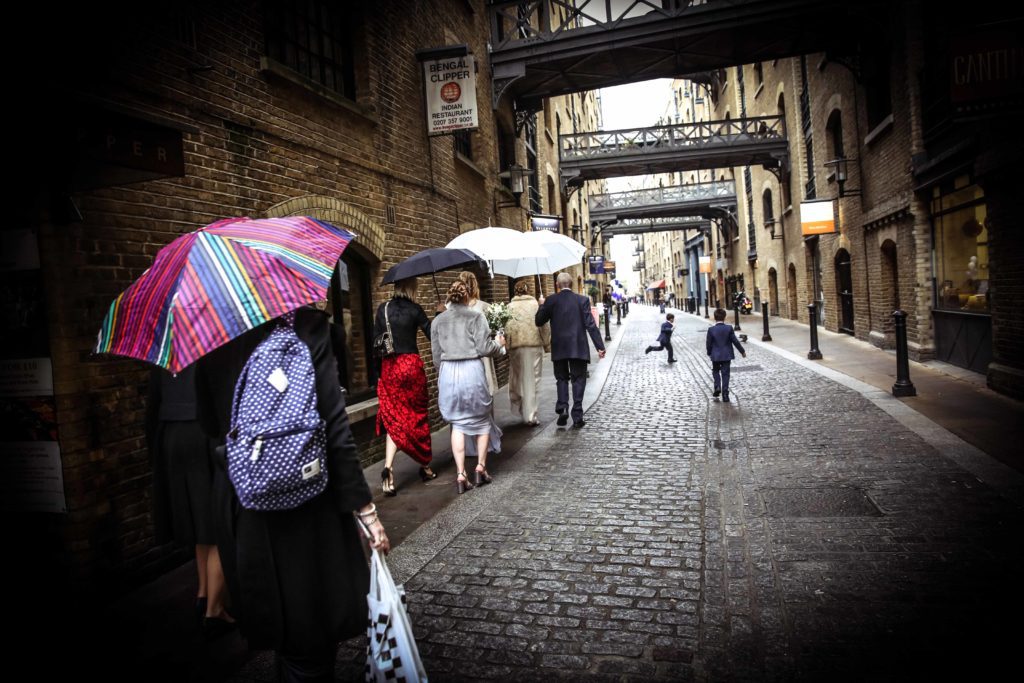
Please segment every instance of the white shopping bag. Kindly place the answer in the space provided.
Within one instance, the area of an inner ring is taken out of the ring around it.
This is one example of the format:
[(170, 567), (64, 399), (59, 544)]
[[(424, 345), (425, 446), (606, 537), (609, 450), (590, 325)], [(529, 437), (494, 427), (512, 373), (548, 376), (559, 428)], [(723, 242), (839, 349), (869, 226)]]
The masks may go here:
[(367, 596), (369, 612), (366, 681), (376, 683), (406, 682), (411, 683), (418, 682), (427, 683), (428, 679), (415, 642), (412, 626), (405, 608), (405, 588), (396, 585), (386, 564), (378, 551), (374, 549), (371, 554), (371, 573), (370, 590)]

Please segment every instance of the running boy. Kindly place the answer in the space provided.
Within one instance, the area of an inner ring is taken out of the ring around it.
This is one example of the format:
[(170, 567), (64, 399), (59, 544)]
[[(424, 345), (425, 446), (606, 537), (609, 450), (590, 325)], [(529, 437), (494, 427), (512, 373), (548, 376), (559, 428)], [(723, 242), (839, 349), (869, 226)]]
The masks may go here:
[(678, 362), (674, 358), (674, 351), (671, 342), (671, 336), (674, 329), (674, 314), (670, 313), (666, 315), (666, 322), (662, 323), (660, 333), (657, 339), (659, 346), (648, 346), (645, 350), (645, 354), (649, 354), (652, 351), (661, 351), (667, 349), (668, 353), (668, 363)]

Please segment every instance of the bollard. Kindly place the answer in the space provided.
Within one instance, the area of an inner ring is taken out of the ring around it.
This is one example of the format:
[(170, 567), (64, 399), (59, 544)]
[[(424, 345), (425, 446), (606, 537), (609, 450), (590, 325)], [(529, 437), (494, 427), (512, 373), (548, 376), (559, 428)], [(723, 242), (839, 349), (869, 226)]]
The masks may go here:
[(621, 325), (621, 320), (622, 304), (620, 303), (615, 304), (616, 314), (616, 325), (619, 326)]
[(769, 324), (768, 303), (762, 303), (763, 331), (762, 341), (773, 341), (769, 331)]
[(811, 347), (806, 358), (814, 360), (822, 359), (822, 354), (818, 347), (817, 320), (817, 311), (816, 304), (812, 303), (808, 305), (810, 332), (810, 341)]
[(709, 294), (705, 292), (704, 303), (704, 315), (705, 319), (709, 319)]
[(735, 319), (734, 330), (738, 331), (742, 329), (740, 322), (740, 304), (737, 302), (734, 306)]
[(611, 341), (610, 328), (610, 315), (611, 313), (610, 306), (606, 306), (604, 314), (605, 332), (605, 341)]
[(897, 367), (897, 377), (892, 389), (892, 394), (897, 397), (910, 396), (916, 396), (916, 389), (909, 377), (909, 363), (906, 324), (907, 312), (897, 309), (893, 314), (895, 324)]

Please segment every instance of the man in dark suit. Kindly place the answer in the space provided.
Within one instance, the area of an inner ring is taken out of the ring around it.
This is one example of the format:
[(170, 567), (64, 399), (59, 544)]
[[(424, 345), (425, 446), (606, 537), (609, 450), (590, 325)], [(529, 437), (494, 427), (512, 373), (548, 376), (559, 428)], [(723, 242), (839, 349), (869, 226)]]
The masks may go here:
[(585, 336), (589, 333), (600, 359), (605, 357), (605, 347), (591, 311), (591, 304), (589, 298), (571, 292), (572, 277), (566, 273), (560, 273), (556, 280), (558, 292), (545, 300), (535, 315), (535, 323), (538, 327), (551, 322), (551, 352), (557, 389), (556, 411), (559, 416), (556, 424), (563, 426), (567, 423), (570, 412), (568, 403), (569, 393), (568, 385), (571, 380), (573, 401), (571, 412), (574, 427), (579, 428), (584, 425), (582, 404), (590, 355), (590, 350)]
[(745, 359), (745, 351), (736, 336), (733, 327), (725, 323), (726, 311), (719, 308), (714, 311), (715, 324), (708, 329), (706, 341), (706, 350), (712, 361), (712, 369), (714, 384), (714, 396), (717, 397), (721, 394), (723, 402), (729, 402), (729, 385), (731, 360), (735, 358), (733, 347), (737, 349)]

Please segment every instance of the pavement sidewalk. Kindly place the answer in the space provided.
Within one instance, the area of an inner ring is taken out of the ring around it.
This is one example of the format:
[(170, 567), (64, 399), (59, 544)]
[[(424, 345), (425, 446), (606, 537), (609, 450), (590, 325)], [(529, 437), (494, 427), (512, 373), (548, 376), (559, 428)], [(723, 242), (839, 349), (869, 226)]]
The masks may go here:
[[(233, 633), (209, 645), (199, 637), (192, 615), (196, 576), (194, 561), (189, 561), (116, 601), (97, 622), (121, 634), (117, 640), (118, 656), (95, 652), (97, 663), (109, 658), (115, 661), (113, 669), (105, 663), (109, 679), (118, 678), (113, 672), (120, 672), (128, 680), (171, 681), (223, 681), (243, 668), (245, 679), (275, 680), (273, 653), (249, 651), (240, 635)], [(393, 497), (383, 496), (380, 485), (381, 460), (363, 470), (394, 548), (399, 547), (409, 534), (436, 516), (459, 497), (455, 488), (455, 469), (450, 446), (450, 430), (445, 426), (432, 434), (434, 461), (432, 466), (439, 476), (426, 484), (420, 481), (416, 462), (399, 452), (394, 465), (398, 495)], [(555, 384), (549, 355), (545, 355), (539, 392), (539, 427), (528, 427), (511, 413), (507, 384), (501, 387), (494, 400), (496, 421), (504, 433), (501, 453), (488, 458), (488, 470), (498, 481), (509, 463), (525, 445), (555, 420)], [(597, 401), (612, 364), (624, 326), (610, 325), (612, 340), (606, 342), (608, 353), (603, 361), (593, 354), (584, 401), (585, 410)], [(601, 429), (595, 423), (587, 429)]]
[[(986, 387), (984, 376), (940, 361), (918, 362), (910, 361), (910, 378), (917, 391), (917, 396), (900, 398), (899, 401), (985, 453), (1019, 471), (1024, 473), (1024, 419), (1024, 403), (994, 392)], [(823, 358), (812, 363), (835, 371), (889, 393), (896, 379), (896, 355), (894, 350), (883, 350), (846, 334), (835, 333), (818, 327), (818, 339)], [(810, 347), (809, 326), (776, 316), (769, 316), (770, 342), (762, 342), (763, 320), (759, 313), (741, 316), (741, 332), (747, 335), (749, 342), (767, 348), (785, 350), (805, 360)], [(733, 324), (734, 315), (731, 311), (726, 322)]]

